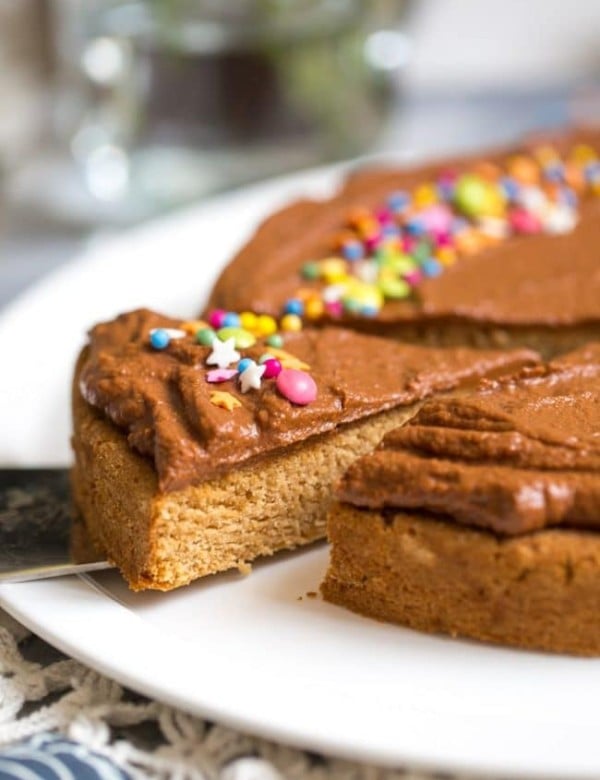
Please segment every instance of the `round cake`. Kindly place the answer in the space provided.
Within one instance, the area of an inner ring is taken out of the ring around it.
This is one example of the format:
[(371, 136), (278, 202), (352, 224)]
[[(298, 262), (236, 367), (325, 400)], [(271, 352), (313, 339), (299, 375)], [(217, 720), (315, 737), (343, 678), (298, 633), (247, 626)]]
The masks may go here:
[(339, 193), (329, 200), (297, 202), (268, 218), (222, 273), (210, 297), (208, 308), (241, 311), (249, 309), (277, 316), (287, 314), (316, 324), (333, 323), (380, 335), (434, 345), (529, 346), (551, 356), (600, 337), (600, 264), (597, 256), (600, 234), (600, 130), (587, 128), (527, 140), (514, 148), (397, 170), (382, 169), (359, 172), (349, 178)]

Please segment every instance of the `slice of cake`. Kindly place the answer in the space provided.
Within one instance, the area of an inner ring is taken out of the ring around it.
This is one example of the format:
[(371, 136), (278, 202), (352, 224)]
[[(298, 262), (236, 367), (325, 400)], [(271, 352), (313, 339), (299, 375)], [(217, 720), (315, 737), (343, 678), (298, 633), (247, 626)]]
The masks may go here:
[(600, 655), (600, 344), (592, 344), (544, 366), (526, 369), (511, 378), (482, 383), (476, 392), (427, 401), (406, 427), (388, 433), (379, 449), (353, 463), (342, 479), (328, 523), (333, 557), (322, 589), (326, 599), (366, 615), (431, 632), (438, 632), (519, 646), (580, 654)]
[(77, 365), (73, 397), (75, 467), (73, 473), (74, 496), (92, 540), (119, 567), (132, 588), (171, 589), (204, 575), (234, 567), (243, 568), (254, 558), (323, 538), (331, 486), (355, 457), (373, 448), (387, 430), (398, 427), (413, 415), (424, 398), (478, 378), (536, 361), (536, 355), (524, 350), (510, 352), (478, 351), (462, 348), (443, 350), (407, 346), (337, 328), (280, 333), (273, 318), (212, 314), (209, 323), (178, 321), (141, 309), (95, 327)]
[(525, 344), (550, 356), (600, 338), (600, 268), (597, 253), (600, 237), (600, 129), (580, 129), (552, 137), (532, 139), (514, 148), (405, 169), (369, 171), (352, 176), (337, 196), (323, 202), (301, 201), (269, 218), (223, 272), (212, 293), (208, 308), (240, 310), (247, 308), (278, 316), (286, 312), (316, 323), (332, 322), (370, 333), (434, 345), (508, 346)]

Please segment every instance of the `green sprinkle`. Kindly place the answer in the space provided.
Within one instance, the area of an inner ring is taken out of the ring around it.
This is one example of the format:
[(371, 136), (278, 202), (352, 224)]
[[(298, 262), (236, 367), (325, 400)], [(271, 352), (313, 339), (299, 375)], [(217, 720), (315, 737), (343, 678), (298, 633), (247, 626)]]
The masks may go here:
[(200, 344), (204, 346), (212, 346), (213, 341), (216, 336), (216, 332), (211, 328), (204, 328), (196, 331), (196, 341)]
[(267, 345), (275, 348), (279, 348), (283, 347), (284, 342), (282, 336), (279, 334), (274, 334), (269, 336), (266, 340)]
[(319, 263), (315, 262), (306, 262), (302, 267), (301, 273), (304, 279), (311, 280), (317, 280), (320, 276), (320, 268)]

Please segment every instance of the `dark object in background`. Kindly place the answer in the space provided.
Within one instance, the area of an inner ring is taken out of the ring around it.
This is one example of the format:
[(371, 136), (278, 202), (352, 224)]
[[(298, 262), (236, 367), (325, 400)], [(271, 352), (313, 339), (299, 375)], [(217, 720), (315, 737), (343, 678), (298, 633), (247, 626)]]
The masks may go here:
[(68, 471), (59, 469), (9, 469), (0, 471), (0, 582), (14, 582), (108, 568), (108, 563), (100, 558), (87, 541), (80, 523), (74, 519), (70, 494)]

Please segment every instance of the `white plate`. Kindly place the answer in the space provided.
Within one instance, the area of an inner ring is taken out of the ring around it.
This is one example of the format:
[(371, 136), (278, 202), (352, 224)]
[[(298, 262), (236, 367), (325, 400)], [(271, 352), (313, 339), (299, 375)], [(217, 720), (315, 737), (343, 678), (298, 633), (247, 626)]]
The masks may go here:
[[(596, 778), (600, 775), (599, 722), (600, 662), (516, 651), (428, 636), (364, 619), (306, 595), (317, 590), (326, 566), (327, 548), (323, 545), (259, 563), (250, 577), (224, 574), (169, 594), (131, 594), (114, 571), (89, 580), (73, 578), (0, 587), (0, 604), (25, 624), (68, 653), (137, 690), (237, 728), (310, 749), (388, 765), (408, 764), (450, 771), (486, 772), (513, 777)], [(89, 324), (132, 306), (149, 305), (184, 316), (195, 314), (221, 265), (261, 216), (299, 192), (325, 193), (335, 180), (335, 173), (323, 171), (249, 189), (90, 248), (78, 261), (45, 278), (0, 317), (0, 353), (2, 357), (0, 420), (0, 461), (5, 465), (68, 464), (68, 382), (73, 360)]]

